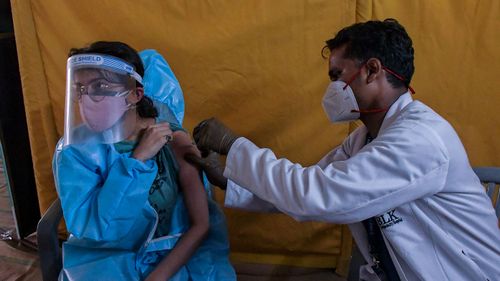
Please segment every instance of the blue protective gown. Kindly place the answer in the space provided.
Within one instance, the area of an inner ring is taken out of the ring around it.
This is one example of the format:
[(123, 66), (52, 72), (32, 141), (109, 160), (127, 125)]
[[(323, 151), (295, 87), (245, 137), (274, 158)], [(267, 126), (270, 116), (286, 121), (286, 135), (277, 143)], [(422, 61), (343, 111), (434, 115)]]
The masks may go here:
[[(143, 280), (175, 245), (178, 240), (189, 227), (189, 217), (181, 193), (177, 195), (170, 220), (170, 229), (168, 235), (153, 239), (158, 222), (158, 215), (148, 200), (150, 188), (157, 174), (158, 164), (152, 159), (142, 162), (130, 157), (130, 152), (119, 153), (114, 145), (100, 144), (71, 145), (63, 147), (59, 144), (55, 152), (53, 166), (57, 189), (62, 205), (63, 213), (70, 236), (63, 246), (63, 268), (59, 280)], [(221, 211), (214, 201), (208, 196), (210, 227), (208, 236), (190, 259), (171, 280), (236, 280), (235, 273), (228, 259), (229, 249), (226, 223)]]

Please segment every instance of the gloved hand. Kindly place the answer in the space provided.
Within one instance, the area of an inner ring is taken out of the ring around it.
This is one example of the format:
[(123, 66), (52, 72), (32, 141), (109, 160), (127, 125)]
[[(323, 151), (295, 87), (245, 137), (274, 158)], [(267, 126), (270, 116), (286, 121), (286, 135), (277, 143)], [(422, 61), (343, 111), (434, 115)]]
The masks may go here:
[(218, 153), (223, 155), (227, 155), (231, 147), (234, 142), (239, 136), (235, 135), (231, 130), (218, 120), (214, 118), (210, 118), (203, 121), (198, 124), (195, 128), (193, 132), (193, 136), (196, 143), (203, 155), (206, 155), (208, 151), (214, 151)]
[(197, 156), (193, 154), (186, 154), (184, 158), (190, 163), (197, 166), (205, 172), (210, 183), (219, 187), (224, 190), (227, 188), (227, 178), (223, 176), (224, 168), (220, 161), (219, 156), (220, 156), (217, 152), (210, 151), (207, 157), (203, 158)]

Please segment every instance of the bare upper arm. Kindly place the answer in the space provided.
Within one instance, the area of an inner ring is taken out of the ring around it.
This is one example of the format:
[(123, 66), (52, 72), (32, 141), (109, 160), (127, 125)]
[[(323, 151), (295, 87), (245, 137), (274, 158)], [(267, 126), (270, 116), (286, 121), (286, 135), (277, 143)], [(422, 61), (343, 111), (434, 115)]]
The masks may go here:
[(173, 140), (171, 146), (175, 154), (177, 162), (181, 165), (182, 164), (190, 164), (184, 159), (184, 155), (190, 153), (199, 156), (201, 155), (199, 151), (194, 143), (190, 138), (190, 137), (186, 132), (182, 131), (175, 131), (173, 134)]
[(197, 167), (191, 164), (184, 159), (185, 154), (191, 153), (200, 156), (200, 153), (195, 144), (191, 140), (188, 134), (182, 131), (177, 131), (173, 133), (174, 138), (171, 144), (174, 154), (179, 165), (179, 178), (180, 186), (184, 195), (184, 199), (187, 207), (192, 224), (202, 223), (203, 224), (208, 224), (208, 209), (207, 196), (200, 176), (200, 172)]

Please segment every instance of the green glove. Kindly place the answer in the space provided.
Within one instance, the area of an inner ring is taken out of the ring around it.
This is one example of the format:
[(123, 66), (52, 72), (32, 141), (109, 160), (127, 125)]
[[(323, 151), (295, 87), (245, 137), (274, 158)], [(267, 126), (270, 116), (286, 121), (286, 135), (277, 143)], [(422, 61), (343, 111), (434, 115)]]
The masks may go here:
[(208, 179), (211, 184), (219, 187), (224, 190), (227, 188), (227, 178), (223, 176), (224, 168), (220, 161), (220, 155), (217, 153), (213, 151), (209, 152), (207, 157), (203, 158), (197, 156), (193, 154), (185, 154), (185, 160), (194, 165), (195, 165), (204, 171)]
[(193, 132), (193, 136), (196, 144), (204, 156), (209, 151), (214, 151), (218, 153), (223, 155), (227, 155), (231, 147), (234, 142), (239, 136), (235, 135), (232, 131), (221, 122), (214, 118), (210, 118), (199, 123), (195, 128)]

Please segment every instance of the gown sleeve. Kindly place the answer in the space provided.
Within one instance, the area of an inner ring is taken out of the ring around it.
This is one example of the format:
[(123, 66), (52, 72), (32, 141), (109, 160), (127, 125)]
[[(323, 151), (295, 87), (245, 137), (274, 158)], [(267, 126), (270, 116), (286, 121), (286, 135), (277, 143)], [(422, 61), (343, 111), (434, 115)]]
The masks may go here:
[(437, 193), (444, 187), (449, 165), (449, 156), (443, 142), (432, 129), (426, 126), (416, 124), (412, 126), (396, 126), (385, 132), (360, 150), (357, 154), (346, 159), (332, 159), (329, 164), (305, 167), (285, 159), (278, 159), (271, 150), (259, 148), (245, 138), (237, 139), (228, 154), (224, 175), (238, 185), (246, 189), (257, 197), (265, 200), (281, 211), (299, 220), (317, 220), (338, 223), (349, 223), (361, 221), (408, 202)]
[(120, 239), (127, 235), (137, 217), (141, 215), (144, 207), (147, 203), (150, 187), (154, 180), (157, 172), (157, 166), (153, 159), (142, 163), (126, 154), (119, 154), (109, 145), (99, 145), (71, 145), (56, 149), (53, 160), (53, 170), (57, 189), (61, 202), (64, 216), (68, 231), (78, 238), (85, 238), (100, 241), (112, 241)]

